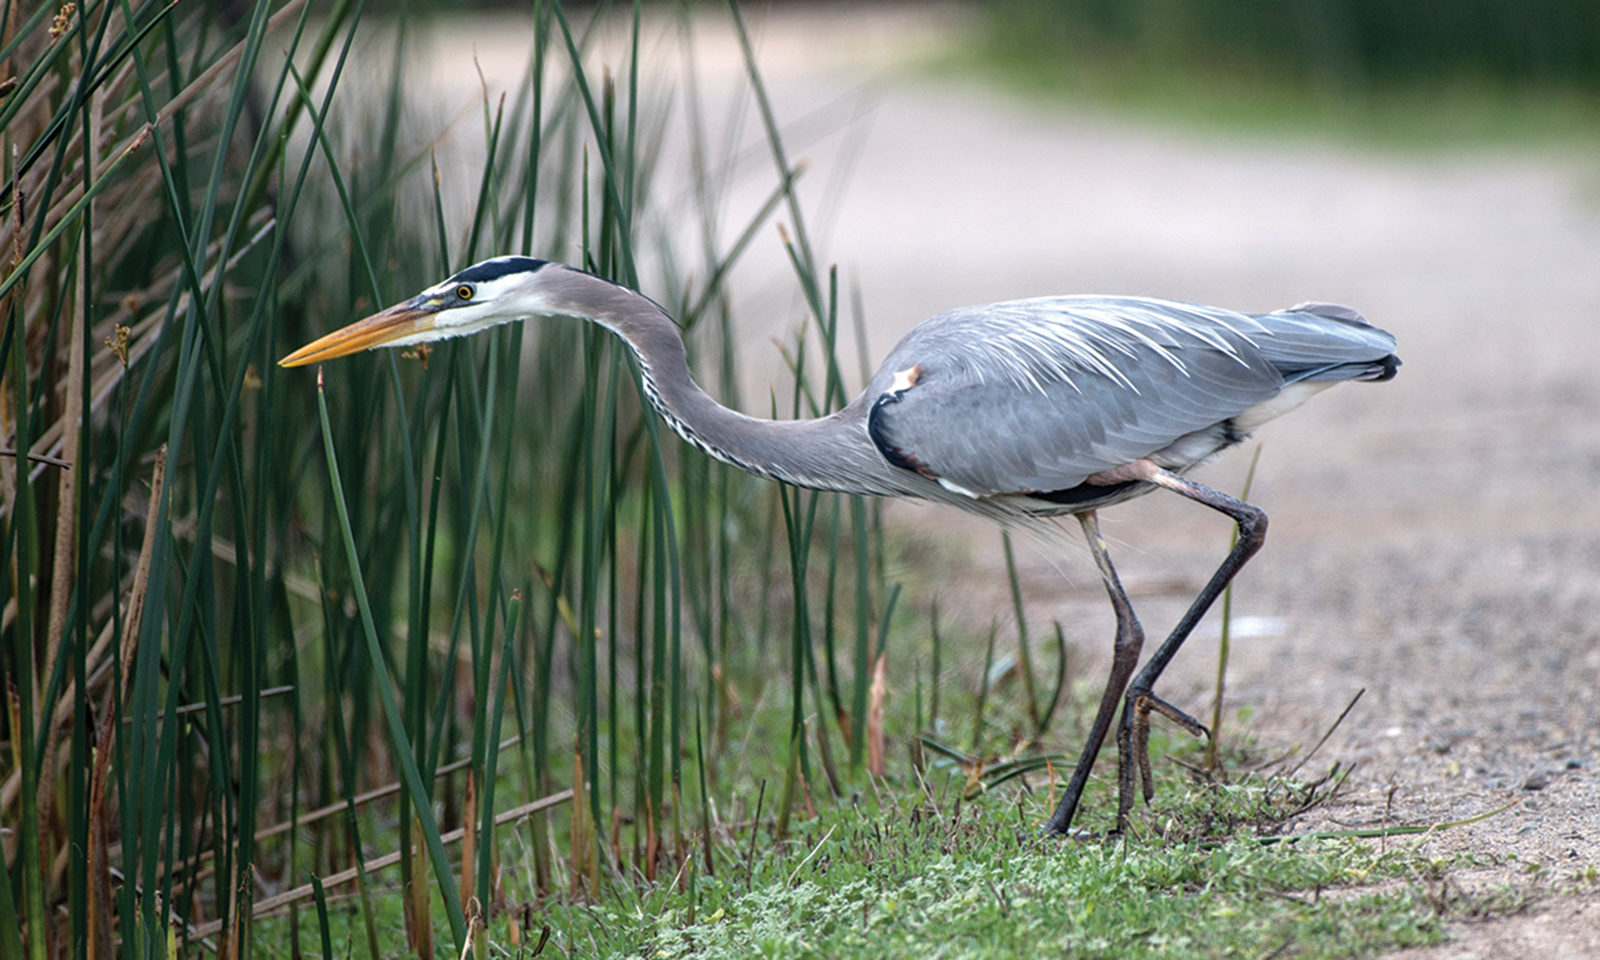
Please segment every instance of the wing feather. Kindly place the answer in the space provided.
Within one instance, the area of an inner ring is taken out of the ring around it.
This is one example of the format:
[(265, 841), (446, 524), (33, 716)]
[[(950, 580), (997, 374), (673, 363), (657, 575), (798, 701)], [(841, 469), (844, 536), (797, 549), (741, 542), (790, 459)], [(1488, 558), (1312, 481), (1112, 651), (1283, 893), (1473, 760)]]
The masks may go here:
[[(1214, 426), (1279, 393), (1286, 379), (1258, 344), (1274, 337), (1263, 318), (1208, 307), (1139, 298), (1059, 297), (966, 308), (939, 315), (916, 328), (893, 350), (868, 390), (876, 399), (869, 424), (874, 440), (921, 471), (981, 496), (1059, 491), (1075, 487), (1094, 474), (1162, 450), (1187, 435)], [(918, 368), (914, 386), (892, 389), (894, 372)], [(1312, 352), (1297, 345), (1290, 353)]]

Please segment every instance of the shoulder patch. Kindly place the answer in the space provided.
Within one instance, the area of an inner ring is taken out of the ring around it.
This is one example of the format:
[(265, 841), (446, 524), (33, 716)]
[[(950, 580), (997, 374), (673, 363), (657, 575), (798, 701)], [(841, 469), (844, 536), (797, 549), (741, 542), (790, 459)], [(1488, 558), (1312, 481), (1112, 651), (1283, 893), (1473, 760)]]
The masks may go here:
[(895, 373), (888, 392), (895, 394), (901, 393), (915, 386), (921, 378), (922, 372), (922, 365), (918, 364)]

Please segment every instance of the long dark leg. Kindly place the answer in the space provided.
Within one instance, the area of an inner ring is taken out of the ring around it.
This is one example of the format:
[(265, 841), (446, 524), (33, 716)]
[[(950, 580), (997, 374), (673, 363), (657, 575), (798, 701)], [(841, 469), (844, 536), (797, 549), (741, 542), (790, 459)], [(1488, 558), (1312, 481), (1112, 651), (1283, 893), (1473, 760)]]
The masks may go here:
[[(1046, 833), (1067, 834), (1088, 778), (1115, 714), (1118, 704), (1137, 664), (1144, 637), (1143, 632), (1108, 555), (1095, 512), (1090, 511), (1077, 515), (1110, 598), (1116, 617), (1116, 631), (1111, 672), (1086, 744), (1060, 803), (1046, 825)], [(1119, 793), (1129, 798), (1132, 794), (1132, 770), (1127, 749), (1120, 749), (1119, 754)]]
[[(1197, 735), (1205, 734), (1207, 729), (1192, 717), (1153, 695), (1153, 686), (1201, 618), (1241, 568), (1263, 546), (1267, 525), (1267, 515), (1259, 508), (1165, 470), (1157, 470), (1146, 479), (1230, 516), (1239, 526), (1239, 539), (1172, 631), (1128, 687), (1118, 739), (1124, 765), (1130, 761), (1138, 768), (1143, 794), (1148, 803), (1153, 794), (1148, 747), (1149, 717), (1152, 710), (1168, 717)], [(1118, 829), (1122, 828), (1132, 804), (1132, 790), (1124, 790), (1119, 797)]]

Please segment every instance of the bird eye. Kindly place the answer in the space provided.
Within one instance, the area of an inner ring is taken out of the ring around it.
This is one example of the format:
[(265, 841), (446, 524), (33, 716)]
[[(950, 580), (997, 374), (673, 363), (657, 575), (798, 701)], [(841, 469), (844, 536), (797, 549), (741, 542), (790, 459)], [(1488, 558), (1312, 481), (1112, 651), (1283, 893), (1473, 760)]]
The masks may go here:
[(456, 289), (455, 293), (459, 300), (466, 301), (471, 300), (474, 295), (474, 288), (468, 284), (461, 284)]

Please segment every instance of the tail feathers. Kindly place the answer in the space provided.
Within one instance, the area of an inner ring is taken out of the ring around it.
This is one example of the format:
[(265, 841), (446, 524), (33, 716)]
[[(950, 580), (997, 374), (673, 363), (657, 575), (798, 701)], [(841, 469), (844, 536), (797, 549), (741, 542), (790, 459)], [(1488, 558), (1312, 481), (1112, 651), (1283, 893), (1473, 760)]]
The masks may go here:
[(1267, 329), (1269, 335), (1260, 339), (1258, 345), (1267, 359), (1276, 366), (1287, 382), (1385, 381), (1394, 378), (1400, 365), (1393, 335), (1371, 324), (1354, 308), (1338, 304), (1307, 302), (1288, 309), (1256, 317)]
[(1347, 362), (1300, 370), (1281, 370), (1287, 382), (1329, 382), (1352, 381), (1379, 382), (1390, 380), (1396, 376), (1401, 360), (1396, 354), (1390, 354), (1377, 360), (1365, 362)]

